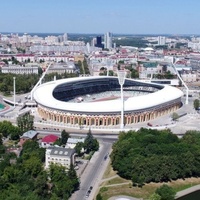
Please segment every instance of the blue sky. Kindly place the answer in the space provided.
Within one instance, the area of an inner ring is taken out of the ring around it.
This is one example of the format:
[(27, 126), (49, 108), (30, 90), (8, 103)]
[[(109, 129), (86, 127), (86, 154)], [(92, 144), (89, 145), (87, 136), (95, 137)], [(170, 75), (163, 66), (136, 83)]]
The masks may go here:
[(134, 34), (200, 34), (200, 0), (2, 0), (0, 6), (0, 32), (5, 32), (50, 33), (103, 33), (108, 32)]

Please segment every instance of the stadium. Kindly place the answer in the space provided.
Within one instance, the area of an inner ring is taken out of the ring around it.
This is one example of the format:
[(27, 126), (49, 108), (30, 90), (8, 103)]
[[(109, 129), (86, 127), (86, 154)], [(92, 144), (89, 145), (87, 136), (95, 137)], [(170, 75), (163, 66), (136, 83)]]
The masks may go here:
[[(122, 103), (120, 97), (120, 86), (117, 77), (103, 76), (93, 77), (81, 77), (58, 80), (42, 84), (35, 89), (33, 96), (37, 104), (38, 113), (44, 120), (56, 122), (68, 125), (78, 126), (82, 125), (86, 127), (111, 127), (120, 125)], [(135, 123), (145, 122), (173, 112), (181, 107), (181, 98), (183, 95), (182, 91), (176, 88), (171, 86), (152, 83), (146, 83), (141, 81), (130, 79), (125, 79), (125, 82), (123, 86), (124, 100), (124, 125), (137, 124)]]

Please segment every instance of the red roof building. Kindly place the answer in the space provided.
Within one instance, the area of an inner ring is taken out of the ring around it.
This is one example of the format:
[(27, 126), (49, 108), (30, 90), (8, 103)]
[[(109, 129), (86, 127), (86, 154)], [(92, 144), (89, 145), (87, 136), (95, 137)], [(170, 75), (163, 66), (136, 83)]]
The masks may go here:
[(41, 144), (41, 146), (44, 148), (46, 148), (53, 145), (53, 144), (59, 137), (55, 135), (51, 134), (46, 136), (42, 139)]

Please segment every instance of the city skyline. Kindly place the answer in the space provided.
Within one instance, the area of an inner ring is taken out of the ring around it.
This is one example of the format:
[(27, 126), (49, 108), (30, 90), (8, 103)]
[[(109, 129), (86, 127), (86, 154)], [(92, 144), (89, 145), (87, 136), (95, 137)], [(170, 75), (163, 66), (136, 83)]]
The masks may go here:
[(42, 1), (36, 0), (33, 2), (22, 0), (18, 1), (11, 0), (1, 2), (0, 23), (0, 32), (16, 32), (39, 33), (102, 33), (108, 32), (130, 34), (200, 34), (200, 29), (198, 21), (200, 14), (198, 10), (200, 2), (196, 0), (191, 1), (187, 0), (176, 0), (165, 3), (163, 1), (155, 0), (150, 1), (146, 0), (137, 1), (135, 0), (127, 0), (121, 1), (117, 0), (114, 2), (102, 0), (100, 1), (95, 0), (91, 1), (87, 0), (83, 1), (79, 0), (75, 1), (55, 0)]

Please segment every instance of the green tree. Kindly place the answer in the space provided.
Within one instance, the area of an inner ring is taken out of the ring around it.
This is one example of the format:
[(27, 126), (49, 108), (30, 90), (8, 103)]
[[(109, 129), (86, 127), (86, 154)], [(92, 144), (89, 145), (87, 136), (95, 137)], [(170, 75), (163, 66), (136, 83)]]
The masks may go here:
[(159, 195), (160, 195), (161, 199), (162, 200), (174, 200), (175, 198), (176, 193), (173, 188), (167, 185), (168, 184), (163, 184), (163, 185), (156, 189), (155, 193)]
[(173, 115), (171, 116), (173, 121), (176, 121), (179, 117), (179, 115), (175, 112), (171, 114)]
[(45, 62), (44, 59), (40, 59), (39, 62), (41, 63)]
[(91, 130), (88, 131), (90, 132), (88, 132), (84, 142), (84, 147), (86, 151), (86, 153), (90, 153), (92, 151), (97, 151), (99, 148), (99, 144), (97, 140), (97, 139), (94, 138), (91, 132)]
[(99, 192), (96, 198), (96, 200), (103, 200), (103, 198)]
[(39, 148), (39, 145), (37, 141), (28, 140), (23, 144), (23, 148), (21, 152), (21, 158), (24, 160), (26, 160), (30, 158), (31, 156), (31, 155), (35, 154), (35, 156), (39, 157), (41, 161), (44, 159), (45, 152), (43, 148)]
[(4, 145), (0, 145), (0, 155), (1, 155), (5, 154), (6, 148)]
[(200, 164), (200, 137), (198, 133), (191, 132), (186, 134), (180, 139), (169, 130), (163, 130), (161, 131), (142, 128), (136, 132), (132, 131), (126, 132), (128, 133), (121, 132), (118, 140), (113, 146), (113, 150), (111, 154), (111, 159), (112, 165), (114, 170), (117, 170), (118, 174), (124, 178), (132, 180), (133, 184), (141, 186), (145, 183), (154, 182), (163, 182), (194, 176), (200, 176), (200, 169), (199, 171)]
[(41, 67), (39, 67), (38, 70), (38, 74), (41, 75), (42, 75), (43, 71)]
[(2, 61), (6, 64), (8, 65), (8, 60), (4, 59)]
[[(67, 172), (66, 173), (66, 168), (62, 166), (54, 164), (51, 164), (49, 170), (49, 177), (51, 181), (52, 188), (51, 189), (51, 195), (56, 197), (57, 195), (58, 199), (69, 199), (69, 198), (74, 190), (75, 190), (76, 186), (75, 182), (75, 178), (70, 178)], [(73, 172), (71, 172), (71, 177), (74, 177)]]
[(69, 169), (68, 172), (68, 176), (71, 181), (71, 183), (73, 187), (73, 189), (74, 191), (78, 189), (79, 187), (79, 182), (76, 171), (75, 170), (73, 165), (71, 164)]
[(149, 198), (148, 200), (161, 200), (161, 196), (159, 194), (155, 193), (153, 193)]
[(10, 137), (12, 140), (18, 140), (20, 138), (21, 132), (19, 128), (19, 127), (12, 126), (11, 128), (11, 132)]
[(60, 146), (62, 145), (61, 140), (61, 138), (59, 138), (52, 144)]
[(84, 143), (82, 142), (78, 142), (75, 147), (75, 151), (79, 157), (80, 156), (83, 154), (82, 149), (84, 149)]
[(61, 144), (65, 144), (64, 145), (66, 144), (69, 137), (70, 137), (69, 133), (64, 130), (61, 132)]
[(3, 145), (3, 137), (1, 133), (0, 136), (0, 145)]
[(114, 76), (114, 71), (113, 70), (109, 70), (108, 75), (110, 76)]
[(8, 137), (10, 134), (11, 138), (13, 133), (13, 135), (18, 135), (17, 138), (18, 138), (21, 133), (20, 129), (17, 127), (13, 125), (12, 124), (11, 122), (3, 120), (5, 121), (1, 122), (0, 123), (0, 134), (1, 132), (4, 137)]
[(86, 72), (83, 74), (90, 74), (89, 68), (88, 65), (87, 61), (84, 57), (84, 59), (82, 63), (82, 67), (84, 68), (84, 72)]
[(39, 158), (35, 156), (31, 156), (30, 158), (24, 161), (24, 166), (25, 172), (27, 172), (33, 176), (34, 177), (36, 177), (42, 170), (42, 164)]
[(131, 78), (139, 78), (139, 74), (137, 70), (135, 69), (131, 69)]
[(46, 198), (48, 195), (49, 188), (47, 182), (48, 184), (48, 176), (46, 172), (47, 171), (41, 171), (43, 172), (39, 173), (34, 182), (34, 189), (35, 187), (34, 193), (35, 193), (39, 196), (43, 198)]
[(200, 106), (199, 100), (197, 99), (195, 99), (193, 103), (194, 109), (197, 110)]
[(30, 113), (27, 113), (22, 116), (19, 116), (17, 119), (17, 124), (20, 129), (21, 132), (25, 132), (31, 130), (33, 130), (34, 120), (34, 116), (30, 115)]

